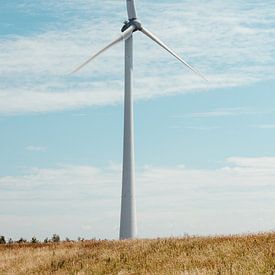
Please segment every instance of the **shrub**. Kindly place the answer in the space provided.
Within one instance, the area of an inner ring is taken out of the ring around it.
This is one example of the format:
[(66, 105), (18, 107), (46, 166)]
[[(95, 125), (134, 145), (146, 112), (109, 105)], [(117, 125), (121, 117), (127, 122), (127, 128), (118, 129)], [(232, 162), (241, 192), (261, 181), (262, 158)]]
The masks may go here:
[(58, 243), (56, 242), (60, 242), (60, 236), (56, 234), (53, 234), (52, 239), (51, 238), (52, 242)]
[(0, 236), (0, 244), (6, 244), (5, 237), (4, 236)]
[(39, 242), (34, 235), (31, 240), (31, 243), (39, 243)]
[(10, 238), (9, 237), (8, 244), (13, 244), (14, 241)]
[(27, 240), (21, 237), (17, 242), (18, 243), (26, 243), (27, 241)]

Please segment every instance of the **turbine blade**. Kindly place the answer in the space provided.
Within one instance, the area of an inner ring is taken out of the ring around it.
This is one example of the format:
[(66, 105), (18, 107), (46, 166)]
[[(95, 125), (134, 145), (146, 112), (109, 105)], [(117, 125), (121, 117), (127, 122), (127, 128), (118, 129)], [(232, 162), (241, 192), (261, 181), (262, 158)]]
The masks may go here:
[(83, 63), (70, 73), (71, 74), (73, 74), (79, 71), (80, 70), (90, 62), (98, 56), (110, 48), (118, 43), (123, 40), (126, 40), (131, 36), (134, 29), (134, 28), (135, 27), (131, 26), (126, 30), (118, 37), (106, 46), (91, 57)]
[(126, 0), (127, 9), (128, 17), (129, 20), (134, 19), (136, 19), (137, 18), (135, 6), (135, 1), (133, 0)]
[(197, 70), (190, 65), (185, 61), (177, 54), (160, 40), (158, 37), (153, 34), (148, 30), (143, 27), (142, 27), (141, 31), (147, 36), (162, 47), (176, 58), (192, 71), (203, 79), (208, 82), (208, 80)]

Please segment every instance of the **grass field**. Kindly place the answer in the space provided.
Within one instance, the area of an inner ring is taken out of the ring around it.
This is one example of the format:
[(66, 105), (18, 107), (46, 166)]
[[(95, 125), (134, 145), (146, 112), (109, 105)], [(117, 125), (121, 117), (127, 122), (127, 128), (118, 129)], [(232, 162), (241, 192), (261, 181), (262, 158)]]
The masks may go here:
[(275, 274), (275, 233), (268, 233), (264, 234), (237, 236), (172, 238), (168, 239), (121, 241), (99, 241), (65, 242), (45, 244), (22, 244), (0, 245), (0, 274), (123, 274)]

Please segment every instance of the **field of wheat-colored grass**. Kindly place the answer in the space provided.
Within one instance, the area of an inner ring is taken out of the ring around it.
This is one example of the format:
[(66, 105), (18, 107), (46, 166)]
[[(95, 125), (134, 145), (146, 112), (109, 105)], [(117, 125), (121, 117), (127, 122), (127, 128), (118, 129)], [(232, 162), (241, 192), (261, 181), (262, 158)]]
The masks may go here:
[(119, 241), (99, 241), (65, 242), (46, 244), (22, 244), (0, 245), (0, 274), (115, 274), (275, 274), (275, 232), (255, 235), (210, 237), (193, 237), (147, 240)]

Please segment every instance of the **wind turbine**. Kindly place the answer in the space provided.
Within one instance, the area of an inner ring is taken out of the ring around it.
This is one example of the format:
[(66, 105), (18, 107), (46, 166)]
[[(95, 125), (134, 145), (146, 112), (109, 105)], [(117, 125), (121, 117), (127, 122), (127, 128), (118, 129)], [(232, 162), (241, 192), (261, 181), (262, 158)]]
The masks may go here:
[(137, 20), (137, 17), (134, 0), (126, 0), (128, 16), (128, 21), (125, 22), (121, 30), (122, 33), (114, 40), (103, 48), (74, 70), (72, 74), (77, 72), (102, 53), (123, 40), (125, 41), (125, 78), (124, 111), (124, 132), (123, 155), (122, 189), (120, 227), (120, 232), (119, 239), (131, 239), (136, 238), (137, 234), (136, 210), (135, 193), (135, 176), (134, 153), (134, 137), (133, 114), (133, 98), (132, 93), (133, 71), (133, 32), (140, 31), (167, 51), (191, 70), (205, 80), (207, 79), (204, 76), (185, 61), (171, 49), (166, 45), (156, 36), (144, 27), (142, 26), (141, 22)]

